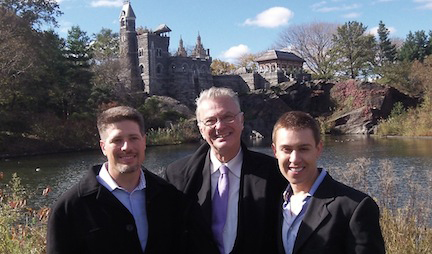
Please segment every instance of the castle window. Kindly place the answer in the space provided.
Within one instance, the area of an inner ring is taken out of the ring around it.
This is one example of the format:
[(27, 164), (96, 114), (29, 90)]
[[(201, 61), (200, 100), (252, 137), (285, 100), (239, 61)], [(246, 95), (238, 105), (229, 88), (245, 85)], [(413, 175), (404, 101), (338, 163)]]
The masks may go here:
[(143, 74), (144, 72), (144, 65), (140, 64), (139, 66), (140, 70), (140, 73)]
[(174, 64), (172, 64), (171, 67), (170, 71), (171, 69), (171, 73), (174, 73), (176, 69), (176, 65)]
[(158, 64), (156, 68), (156, 72), (157, 74), (161, 74), (162, 72), (162, 68), (163, 68), (161, 64)]
[(156, 56), (158, 57), (162, 57), (162, 49), (161, 48), (157, 48), (156, 51)]
[(144, 54), (144, 49), (142, 48), (141, 47), (138, 51), (139, 58), (140, 56), (141, 58)]
[[(121, 20), (121, 27), (124, 27), (125, 25), (125, 20), (123, 17)], [(122, 16), (126, 15), (125, 14), (124, 10), (122, 13)]]

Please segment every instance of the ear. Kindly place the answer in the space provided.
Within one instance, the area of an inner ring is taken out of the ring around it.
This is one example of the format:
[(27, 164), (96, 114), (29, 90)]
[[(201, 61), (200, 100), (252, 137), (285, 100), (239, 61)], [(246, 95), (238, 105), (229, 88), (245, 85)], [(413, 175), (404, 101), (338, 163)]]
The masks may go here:
[(102, 140), (99, 141), (99, 142), (101, 150), (106, 157), (105, 145), (105, 142)]
[(276, 154), (277, 150), (276, 152), (276, 146), (273, 142), (271, 146), (274, 156), (277, 158)]
[(323, 143), (324, 142), (320, 141), (317, 146), (318, 154), (318, 156), (320, 156), (323, 150)]

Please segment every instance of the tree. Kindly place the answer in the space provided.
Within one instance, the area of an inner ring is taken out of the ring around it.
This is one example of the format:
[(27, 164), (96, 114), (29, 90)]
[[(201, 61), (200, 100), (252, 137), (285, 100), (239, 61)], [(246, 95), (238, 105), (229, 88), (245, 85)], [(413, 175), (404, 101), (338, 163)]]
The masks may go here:
[(210, 67), (211, 67), (212, 73), (214, 75), (230, 74), (236, 69), (234, 64), (232, 64), (228, 62), (217, 59), (213, 60)]
[(90, 49), (90, 39), (85, 32), (81, 30), (78, 26), (73, 26), (68, 32), (64, 51), (68, 66), (68, 69), (66, 74), (67, 78), (67, 86), (65, 89), (64, 95), (62, 96), (63, 102), (64, 117), (68, 118), (71, 113), (86, 111), (87, 102), (89, 98), (91, 90), (91, 85), (90, 81), (92, 77), (90, 69), (91, 50)]
[(333, 36), (334, 48), (331, 50), (333, 58), (336, 62), (339, 70), (343, 76), (354, 79), (360, 76), (365, 77), (370, 73), (374, 64), (375, 47), (376, 43), (373, 35), (365, 35), (366, 28), (362, 23), (354, 21), (350, 21), (337, 28), (337, 33)]
[(332, 40), (333, 36), (336, 32), (338, 25), (334, 23), (320, 22), (314, 22), (308, 24), (294, 25), (290, 26), (279, 34), (279, 36), (275, 44), (275, 48), (284, 48), (288, 47), (293, 52), (303, 58), (306, 62), (307, 68), (318, 78), (330, 79), (334, 74), (334, 67), (329, 53), (334, 44)]
[(395, 61), (397, 52), (396, 50), (396, 46), (392, 44), (389, 38), (388, 39), (389, 34), (389, 30), (386, 28), (385, 24), (381, 21), (380, 21), (378, 29), (378, 37), (379, 41), (378, 42), (378, 61), (380, 66), (384, 64), (389, 62), (391, 63)]
[(92, 85), (92, 92), (90, 100), (94, 107), (97, 107), (103, 103), (107, 103), (121, 100), (124, 96), (124, 92), (120, 83), (119, 82), (119, 77), (121, 70), (119, 59), (118, 57), (119, 53), (119, 37), (118, 33), (113, 33), (112, 30), (103, 28), (100, 32), (94, 35), (94, 39), (91, 44), (91, 48), (93, 57), (93, 66), (92, 64), (93, 77), (91, 81)]
[(257, 62), (255, 62), (255, 60), (261, 53), (256, 54), (246, 53), (237, 58), (236, 63), (236, 68), (245, 68), (248, 72), (252, 72), (257, 70), (258, 68)]
[(431, 53), (432, 49), (430, 47), (431, 42), (431, 38), (428, 39), (428, 35), (426, 35), (425, 30), (420, 30), (422, 31), (417, 31), (413, 33), (410, 31), (406, 38), (406, 39), (400, 50), (399, 55), (400, 59), (403, 60), (412, 61), (417, 60), (422, 61), (427, 55)]
[(57, 24), (56, 17), (62, 14), (59, 8), (57, 1), (47, 0), (9, 0), (2, 0), (0, 3), (0, 9), (2, 9), (15, 14), (20, 17), (27, 22), (30, 27), (35, 26), (40, 26), (44, 23), (56, 25)]

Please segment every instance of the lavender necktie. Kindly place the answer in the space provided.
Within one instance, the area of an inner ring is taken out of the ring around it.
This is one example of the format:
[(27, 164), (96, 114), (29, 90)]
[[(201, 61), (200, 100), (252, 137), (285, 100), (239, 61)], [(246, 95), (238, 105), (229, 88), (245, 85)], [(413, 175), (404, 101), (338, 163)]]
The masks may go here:
[(228, 202), (229, 184), (228, 174), (229, 170), (228, 166), (223, 165), (219, 168), (220, 174), (214, 195), (212, 203), (212, 229), (215, 240), (219, 248), (220, 253), (224, 253), (223, 236), (223, 230), (226, 222)]

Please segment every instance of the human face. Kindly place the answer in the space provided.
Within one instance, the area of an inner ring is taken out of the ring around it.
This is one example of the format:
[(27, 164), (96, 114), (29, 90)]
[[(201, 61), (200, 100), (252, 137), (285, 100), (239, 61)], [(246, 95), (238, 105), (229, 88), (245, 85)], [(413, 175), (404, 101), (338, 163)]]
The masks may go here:
[(272, 149), (276, 158), (277, 158), (280, 171), (289, 182), (293, 189), (294, 193), (303, 192), (308, 192), (318, 176), (317, 161), (322, 151), (322, 144), (321, 140), (317, 145), (311, 129), (300, 129), (298, 130), (282, 128), (277, 130), (274, 143), (272, 145)]
[(136, 122), (128, 120), (122, 121), (110, 124), (106, 130), (101, 135), (100, 146), (103, 153), (108, 158), (108, 170), (111, 176), (115, 179), (119, 177), (123, 174), (135, 173), (140, 175), (140, 169), (145, 157), (146, 143), (146, 139), (145, 135), (142, 135), (140, 131), (139, 126)]
[[(208, 143), (218, 159), (222, 162), (226, 162), (235, 157), (240, 148), (241, 138), (241, 134), (244, 126), (243, 125), (244, 118), (237, 104), (229, 97), (226, 96), (213, 99), (209, 99), (202, 102), (199, 106), (199, 123), (198, 125), (202, 136)], [(214, 126), (207, 126), (202, 123), (210, 119), (216, 119), (218, 120)], [(234, 115), (234, 120), (231, 124), (220, 120)]]

